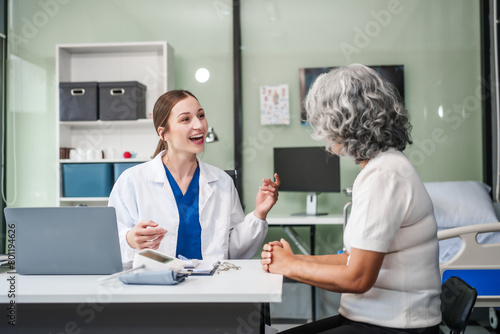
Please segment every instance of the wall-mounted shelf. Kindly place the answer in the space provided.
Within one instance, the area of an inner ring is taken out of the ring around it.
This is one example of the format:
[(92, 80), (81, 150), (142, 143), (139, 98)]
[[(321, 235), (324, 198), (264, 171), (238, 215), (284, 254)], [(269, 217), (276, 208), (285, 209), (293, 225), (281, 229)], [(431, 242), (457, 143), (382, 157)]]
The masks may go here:
[(61, 197), (60, 200), (62, 202), (106, 202), (108, 201), (108, 197)]
[(127, 159), (123, 158), (125, 159), (106, 159), (86, 160), (79, 160), (63, 159), (59, 160), (60, 164), (76, 164), (95, 163), (140, 163), (145, 162), (148, 160), (140, 159), (132, 159), (134, 158)]
[(112, 127), (112, 126), (121, 127), (138, 127), (142, 126), (147, 127), (151, 127), (153, 130), (153, 119), (139, 119), (137, 120), (127, 120), (105, 121), (100, 120), (94, 121), (59, 121), (60, 126), (65, 126), (73, 128), (98, 127), (103, 127), (107, 126)]

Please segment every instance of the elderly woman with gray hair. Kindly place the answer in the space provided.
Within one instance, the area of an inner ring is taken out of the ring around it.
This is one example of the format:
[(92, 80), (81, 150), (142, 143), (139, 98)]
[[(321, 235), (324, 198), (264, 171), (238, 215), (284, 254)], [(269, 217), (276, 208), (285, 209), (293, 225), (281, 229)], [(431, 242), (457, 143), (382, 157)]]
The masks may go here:
[(440, 303), (440, 279), (438, 257), (437, 227), (430, 198), (423, 184), (409, 160), (402, 152), (411, 141), (408, 116), (400, 97), (392, 85), (387, 82), (374, 70), (359, 64), (335, 69), (318, 77), (310, 89), (306, 101), (308, 120), (313, 128), (313, 138), (327, 141), (326, 149), (331, 153), (352, 158), (362, 168), (353, 185), (351, 214), (344, 233), (345, 252), (341, 254), (309, 256), (293, 254), (288, 242), (283, 239), (264, 244), (261, 262), (264, 270), (284, 275), (292, 279), (324, 289), (342, 293), (338, 315), (290, 329), (287, 333), (407, 333), (432, 334), (439, 333), (438, 326), (441, 320)]

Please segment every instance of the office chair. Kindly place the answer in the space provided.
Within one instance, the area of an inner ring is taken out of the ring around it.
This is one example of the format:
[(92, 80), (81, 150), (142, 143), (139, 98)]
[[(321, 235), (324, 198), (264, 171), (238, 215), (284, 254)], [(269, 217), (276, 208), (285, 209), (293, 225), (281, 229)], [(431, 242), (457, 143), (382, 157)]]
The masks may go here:
[(468, 323), (470, 315), (476, 302), (477, 294), (477, 290), (458, 277), (452, 276), (443, 283), (441, 295), (441, 303), (442, 321), (450, 330), (450, 334), (459, 334), (464, 333)]
[(234, 180), (232, 181), (236, 183), (236, 181), (238, 177), (238, 175), (237, 170), (225, 170), (225, 172)]

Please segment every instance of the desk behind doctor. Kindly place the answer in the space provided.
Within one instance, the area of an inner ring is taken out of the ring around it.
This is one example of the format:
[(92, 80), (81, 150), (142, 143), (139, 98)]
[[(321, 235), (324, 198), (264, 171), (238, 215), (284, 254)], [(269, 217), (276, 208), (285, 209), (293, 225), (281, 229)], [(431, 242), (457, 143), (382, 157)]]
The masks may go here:
[[(217, 273), (212, 276), (191, 276), (178, 285), (161, 286), (125, 285), (118, 281), (99, 284), (98, 279), (104, 276), (31, 276), (14, 274), (7, 272), (0, 275), (0, 333), (68, 333), (75, 334), (90, 331), (94, 333), (164, 333), (169, 330), (178, 333), (234, 333), (239, 331), (245, 333), (264, 333), (263, 305), (273, 302), (281, 302), (282, 294), (282, 276), (267, 273), (262, 271), (259, 260), (231, 260), (242, 269)], [(9, 325), (9, 314), (15, 316), (15, 326)], [(12, 288), (15, 295), (8, 294)]]
[[(346, 220), (346, 212), (342, 215), (338, 214), (328, 215), (309, 216), (307, 215), (270, 215), (266, 218), (270, 227), (282, 227), (292, 244), (296, 246), (302, 254), (311, 255), (316, 255), (316, 226), (319, 225), (343, 225), (344, 227)], [(317, 319), (316, 290), (315, 286), (311, 286), (311, 318), (314, 322)], [(309, 245), (302, 239), (295, 229), (295, 227), (307, 227), (309, 230)], [(285, 278), (285, 283), (294, 281)], [(286, 302), (282, 306), (287, 307)]]

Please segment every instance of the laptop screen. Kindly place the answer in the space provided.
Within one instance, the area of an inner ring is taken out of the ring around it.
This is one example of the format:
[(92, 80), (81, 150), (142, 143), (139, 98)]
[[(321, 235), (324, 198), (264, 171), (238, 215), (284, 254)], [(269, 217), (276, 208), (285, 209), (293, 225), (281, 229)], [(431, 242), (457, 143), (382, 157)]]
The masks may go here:
[(14, 246), (15, 252), (15, 266), (18, 274), (55, 275), (106, 275), (122, 271), (122, 265), (115, 209), (111, 207), (41, 207), (39, 208), (8, 208), (4, 210), (7, 224), (15, 230)]

